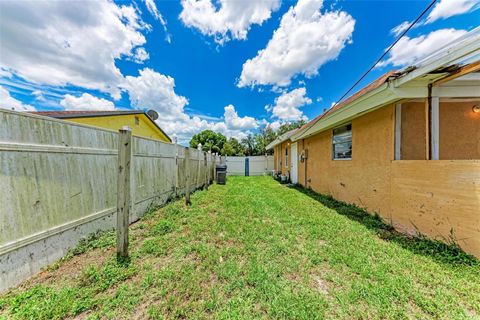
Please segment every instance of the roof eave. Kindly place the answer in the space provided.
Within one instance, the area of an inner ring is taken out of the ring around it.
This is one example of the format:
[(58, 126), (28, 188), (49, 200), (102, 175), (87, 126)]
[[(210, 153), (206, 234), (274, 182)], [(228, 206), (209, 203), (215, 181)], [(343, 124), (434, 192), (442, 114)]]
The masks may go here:
[(288, 140), (291, 140), (292, 135), (299, 129), (297, 128), (284, 133), (278, 137), (276, 139), (266, 146), (266, 150), (270, 150), (272, 149), (279, 144), (280, 144)]
[(49, 114), (35, 113), (39, 115), (44, 115), (50, 117), (60, 119), (82, 118), (101, 117), (110, 116), (125, 115), (142, 114), (146, 113), (142, 110), (136, 110), (132, 111), (119, 111), (117, 112), (113, 111), (100, 112), (88, 113), (66, 114), (60, 114), (62, 113), (54, 114)]
[[(327, 115), (311, 126), (294, 134), (291, 138), (292, 141), (306, 138), (327, 129), (348, 121), (365, 113), (370, 112), (392, 102), (407, 98), (422, 98), (428, 95), (426, 84), (435, 79), (431, 78), (420, 79), (431, 72), (446, 66), (450, 66), (458, 62), (467, 63), (479, 59), (480, 51), (480, 27), (477, 27), (460, 40), (453, 45), (448, 46), (440, 52), (430, 56), (418, 63), (411, 71), (407, 71), (397, 78), (387, 80), (387, 82), (375, 89), (358, 98), (334, 112)], [(437, 74), (438, 78), (442, 78), (446, 74)]]
[(266, 150), (270, 150), (274, 148), (276, 146), (280, 144), (289, 139), (290, 138), (284, 139), (283, 139), (280, 137), (277, 138), (269, 144), (266, 146)]
[(395, 100), (395, 95), (389, 88), (388, 82), (384, 84), (353, 101), (349, 104), (344, 106), (340, 109), (326, 116), (313, 125), (295, 134), (291, 137), (292, 141), (295, 141), (309, 137), (334, 126), (348, 121), (361, 114), (371, 110), (372, 105), (382, 106), (394, 100)]
[(472, 59), (473, 59), (480, 54), (480, 27), (477, 27), (469, 32), (461, 38), (456, 40), (453, 44), (448, 45), (436, 53), (431, 55), (415, 64), (415, 69), (396, 80), (394, 84), (397, 87), (418, 77), (426, 74), (442, 67), (462, 62), (464, 64), (468, 63)]

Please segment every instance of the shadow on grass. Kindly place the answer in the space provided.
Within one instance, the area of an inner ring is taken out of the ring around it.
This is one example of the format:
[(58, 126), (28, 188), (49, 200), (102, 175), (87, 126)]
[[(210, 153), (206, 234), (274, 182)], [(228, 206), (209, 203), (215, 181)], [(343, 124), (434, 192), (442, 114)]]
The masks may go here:
[(436, 240), (429, 239), (424, 236), (419, 236), (413, 237), (396, 231), (391, 225), (384, 222), (377, 214), (373, 215), (362, 209), (354, 205), (345, 203), (337, 200), (330, 196), (319, 194), (310, 189), (307, 189), (301, 186), (294, 186), (293, 188), (315, 200), (323, 204), (323, 205), (352, 220), (360, 223), (377, 234), (381, 238), (386, 241), (393, 242), (414, 253), (429, 257), (440, 263), (452, 265), (459, 265), (480, 266), (480, 261), (473, 256), (468, 254), (461, 250), (457, 244), (453, 241), (449, 244)]

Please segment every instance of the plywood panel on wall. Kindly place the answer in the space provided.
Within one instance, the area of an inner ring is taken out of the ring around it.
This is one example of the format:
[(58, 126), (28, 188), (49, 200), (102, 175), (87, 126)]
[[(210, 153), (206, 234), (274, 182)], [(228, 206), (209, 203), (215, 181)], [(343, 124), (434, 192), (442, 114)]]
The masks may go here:
[(476, 160), (465, 161), (392, 161), (392, 215), (396, 227), (411, 232), (419, 232), (425, 235), (447, 241), (453, 236), (456, 242), (467, 252), (480, 256), (480, 161)]
[(476, 101), (460, 102), (444, 101), (440, 101), (439, 124), (440, 145), (439, 149), (440, 155), (440, 159), (444, 160), (459, 159), (480, 159), (480, 113), (474, 113), (472, 107), (476, 104), (480, 105), (480, 100)]
[(425, 106), (425, 102), (409, 102), (407, 103), (402, 103), (401, 112), (402, 117), (401, 132), (401, 159), (408, 160), (422, 160), (426, 159), (425, 146), (426, 140), (425, 129), (426, 131)]

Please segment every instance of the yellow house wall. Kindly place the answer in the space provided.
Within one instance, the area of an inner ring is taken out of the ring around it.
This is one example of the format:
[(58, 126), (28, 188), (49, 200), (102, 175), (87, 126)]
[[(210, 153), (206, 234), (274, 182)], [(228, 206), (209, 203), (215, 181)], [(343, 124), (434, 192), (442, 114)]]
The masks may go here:
[[(332, 160), (332, 130), (327, 130), (305, 140), (304, 148), (308, 149), (307, 170), (307, 186), (318, 192), (329, 194), (340, 200), (358, 204), (382, 215), (388, 216), (390, 208), (390, 195), (389, 191), (390, 163), (393, 158), (393, 125), (394, 109), (392, 105), (353, 120), (352, 125), (352, 160)], [(305, 172), (304, 163), (299, 162), (299, 171), (299, 182), (304, 184), (305, 179), (301, 171)]]
[(275, 172), (278, 172), (280, 167), (279, 162), (279, 148), (280, 147), (276, 146), (274, 148), (274, 168)]
[[(143, 137), (160, 140), (166, 142), (170, 142), (166, 136), (143, 114), (133, 114), (131, 115), (100, 116), (92, 117), (69, 118), (64, 120), (78, 123), (109, 129), (117, 131), (124, 126), (128, 126), (132, 128), (132, 135)], [(139, 121), (138, 126), (135, 122), (135, 117), (138, 117)]]
[(298, 183), (303, 183), (301, 184), (305, 185), (305, 176), (306, 178), (305, 171), (305, 167), (304, 163), (301, 162), (301, 158), (300, 156), (303, 149), (304, 151), (304, 139), (297, 141), (298, 158), (297, 162), (298, 168)]
[(317, 192), (331, 195), (339, 200), (355, 204), (379, 215), (399, 230), (423, 234), (430, 237), (449, 241), (452, 229), (457, 243), (466, 251), (480, 257), (480, 187), (473, 182), (480, 181), (480, 160), (442, 161), (394, 161), (394, 106), (390, 105), (352, 120), (352, 160), (332, 160), (332, 129), (324, 131), (299, 143), (299, 150), (308, 149), (308, 158), (305, 163), (299, 162), (298, 168), (299, 182)]
[[(280, 151), (279, 155), (281, 158), (280, 162), (281, 164), (281, 171), (282, 175), (289, 175), (290, 171), (291, 161), (291, 141), (289, 140), (284, 142), (283, 141), (280, 145), (279, 150)], [(285, 150), (288, 149), (288, 161), (286, 164), (285, 157)]]

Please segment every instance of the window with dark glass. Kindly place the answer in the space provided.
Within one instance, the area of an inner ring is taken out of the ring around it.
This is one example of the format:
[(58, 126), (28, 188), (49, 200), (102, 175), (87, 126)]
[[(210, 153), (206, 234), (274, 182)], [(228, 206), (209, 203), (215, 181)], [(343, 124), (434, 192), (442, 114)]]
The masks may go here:
[(333, 152), (333, 159), (351, 159), (352, 155), (352, 135), (351, 124), (349, 124), (333, 129), (333, 136), (332, 140)]

